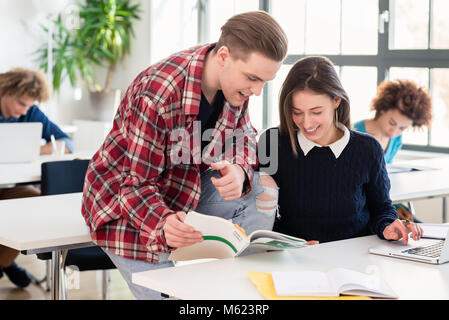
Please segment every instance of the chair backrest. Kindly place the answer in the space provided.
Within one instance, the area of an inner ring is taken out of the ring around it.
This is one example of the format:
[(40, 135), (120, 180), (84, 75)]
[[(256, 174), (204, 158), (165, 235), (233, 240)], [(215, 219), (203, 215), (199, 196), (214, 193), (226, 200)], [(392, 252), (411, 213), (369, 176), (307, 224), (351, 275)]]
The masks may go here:
[(82, 192), (83, 190), (84, 180), (89, 162), (89, 160), (69, 160), (65, 161), (58, 161), (41, 163), (41, 195), (52, 195), (77, 192)]

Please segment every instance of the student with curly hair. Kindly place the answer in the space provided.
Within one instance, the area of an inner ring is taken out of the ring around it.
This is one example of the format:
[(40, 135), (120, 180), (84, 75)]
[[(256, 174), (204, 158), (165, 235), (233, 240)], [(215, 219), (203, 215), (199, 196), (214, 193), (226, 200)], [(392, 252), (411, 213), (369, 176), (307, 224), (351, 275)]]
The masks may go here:
[[(402, 146), (402, 134), (409, 126), (416, 127), (428, 126), (431, 121), (432, 114), (430, 97), (424, 88), (420, 87), (412, 81), (408, 80), (395, 80), (393, 81), (385, 81), (380, 84), (378, 88), (376, 97), (372, 101), (372, 108), (375, 112), (374, 118), (360, 121), (354, 124), (355, 130), (367, 133), (375, 137), (381, 145), (384, 152), (385, 163), (391, 163), (393, 159)], [(409, 208), (401, 204), (395, 205), (401, 219), (408, 219), (417, 222), (421, 222), (414, 217)]]
[(402, 146), (402, 133), (409, 127), (420, 127), (429, 125), (432, 117), (431, 102), (429, 94), (421, 87), (417, 86), (414, 82), (407, 80), (395, 80), (393, 81), (385, 81), (380, 84), (378, 88), (376, 97), (372, 101), (372, 108), (375, 112), (374, 118), (360, 121), (354, 124), (354, 128), (361, 132), (365, 132), (375, 137), (382, 146), (386, 163), (391, 163), (394, 157)]

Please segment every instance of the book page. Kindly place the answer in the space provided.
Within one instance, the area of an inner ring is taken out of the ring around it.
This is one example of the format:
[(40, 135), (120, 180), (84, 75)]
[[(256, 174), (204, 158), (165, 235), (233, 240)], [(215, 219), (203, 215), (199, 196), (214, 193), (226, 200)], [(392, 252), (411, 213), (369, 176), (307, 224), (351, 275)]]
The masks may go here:
[(329, 271), (328, 274), (331, 282), (332, 282), (338, 293), (342, 294), (357, 295), (364, 295), (373, 297), (390, 298), (397, 298), (397, 296), (394, 292), (379, 276), (367, 274), (352, 270), (341, 268), (337, 268)]
[(317, 271), (285, 271), (281, 272), (272, 272), (272, 277), (277, 296), (317, 296), (330, 297), (339, 295), (336, 291), (325, 272)]
[(284, 239), (262, 238), (262, 237), (251, 241), (248, 247), (248, 248), (252, 249), (267, 250), (278, 250), (295, 249), (305, 247), (305, 246), (304, 242), (293, 242), (287, 241)]
[(306, 240), (277, 232), (268, 230), (256, 230), (249, 235), (249, 240), (250, 242), (254, 242), (259, 239), (262, 238), (269, 239), (278, 240), (282, 242), (289, 243), (293, 245), (302, 245), (306, 243)]
[(193, 226), (195, 230), (201, 232), (204, 239), (202, 242), (186, 247), (179, 248), (173, 251), (169, 257), (169, 260), (182, 261), (187, 260), (209, 258), (226, 258), (235, 256), (239, 252), (248, 245), (248, 241), (242, 233), (235, 227), (233, 223), (223, 218), (205, 215), (190, 210), (184, 222), (184, 223)]

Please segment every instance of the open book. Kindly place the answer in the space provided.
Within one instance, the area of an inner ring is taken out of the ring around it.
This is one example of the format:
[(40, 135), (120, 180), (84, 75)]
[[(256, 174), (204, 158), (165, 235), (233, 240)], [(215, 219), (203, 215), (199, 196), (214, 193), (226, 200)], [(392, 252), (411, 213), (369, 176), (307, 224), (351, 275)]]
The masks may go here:
[(342, 268), (336, 268), (327, 272), (315, 271), (298, 271), (272, 272), (272, 276), (277, 296), (310, 296), (333, 297), (341, 295), (348, 295), (367, 296), (381, 298), (398, 298), (394, 292), (380, 277)]
[(214, 258), (220, 259), (237, 256), (247, 249), (277, 250), (301, 248), (305, 246), (305, 240), (268, 230), (257, 230), (247, 236), (242, 228), (223, 218), (201, 214), (191, 210), (187, 215), (184, 223), (193, 226), (195, 230), (202, 233), (204, 241), (190, 246), (178, 248), (170, 253), (169, 260), (180, 261), (199, 259)]

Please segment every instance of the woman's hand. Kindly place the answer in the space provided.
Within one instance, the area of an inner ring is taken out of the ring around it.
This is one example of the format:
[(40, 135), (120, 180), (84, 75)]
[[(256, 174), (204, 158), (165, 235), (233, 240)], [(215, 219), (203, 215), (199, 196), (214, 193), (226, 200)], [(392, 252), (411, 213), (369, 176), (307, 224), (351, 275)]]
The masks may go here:
[(421, 238), (423, 233), (423, 229), (418, 224), (411, 222), (407, 220), (403, 221), (399, 219), (397, 219), (385, 228), (383, 232), (383, 236), (388, 240), (399, 240), (401, 237), (403, 240), (403, 244), (407, 246), (408, 240), (408, 235), (411, 231), (412, 235), (412, 239), (416, 241)]

